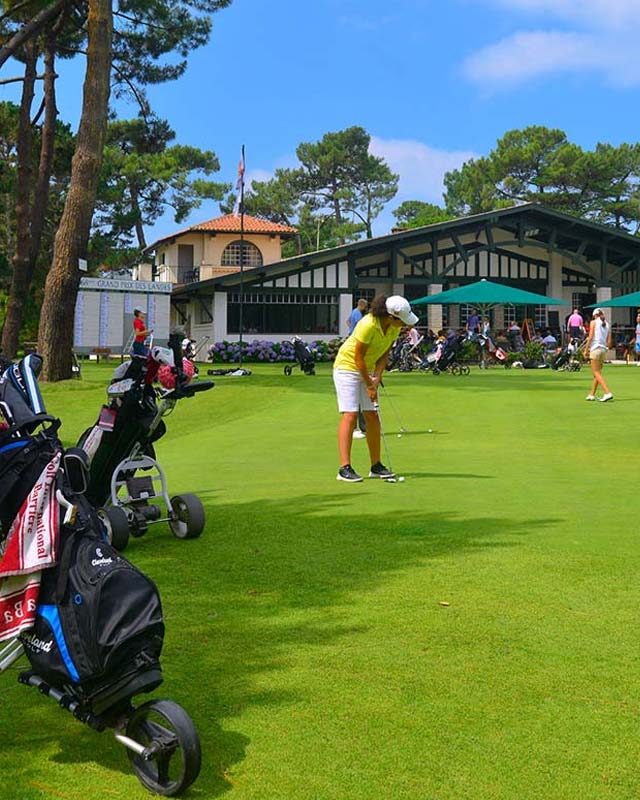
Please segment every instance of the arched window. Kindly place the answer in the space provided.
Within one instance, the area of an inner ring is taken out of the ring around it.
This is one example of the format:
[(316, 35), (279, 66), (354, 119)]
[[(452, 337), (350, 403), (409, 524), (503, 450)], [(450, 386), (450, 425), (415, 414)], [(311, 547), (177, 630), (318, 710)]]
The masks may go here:
[(255, 267), (262, 266), (263, 262), (262, 254), (256, 245), (247, 241), (241, 242), (240, 240), (236, 240), (227, 245), (222, 254), (222, 258), (221, 262), (222, 266), (232, 266), (239, 267), (241, 264), (241, 246), (243, 251), (243, 267)]

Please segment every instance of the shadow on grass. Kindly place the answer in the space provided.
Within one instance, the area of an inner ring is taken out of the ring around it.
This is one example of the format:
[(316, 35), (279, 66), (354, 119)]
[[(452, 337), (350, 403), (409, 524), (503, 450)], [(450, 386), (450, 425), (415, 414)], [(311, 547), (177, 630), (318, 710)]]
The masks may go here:
[[(341, 493), (313, 493), (288, 498), (219, 503), (203, 492), (209, 524), (201, 539), (184, 542), (159, 529), (132, 544), (127, 555), (157, 582), (162, 594), (167, 630), (163, 660), (165, 684), (155, 695), (170, 697), (184, 706), (199, 728), (203, 750), (203, 772), (187, 796), (214, 799), (233, 788), (233, 766), (242, 761), (252, 738), (260, 748), (270, 739), (269, 710), (315, 701), (304, 681), (305, 670), (328, 649), (355, 641), (375, 626), (375, 606), (371, 611), (370, 624), (362, 621), (369, 594), (401, 573), (443, 556), (517, 546), (520, 539), (558, 521), (550, 518), (460, 517), (448, 512), (406, 510), (397, 506), (386, 515), (362, 507), (374, 498)], [(128, 770), (127, 756), (119, 745), (79, 724), (19, 686), (7, 697), (19, 719), (3, 744), (2, 763), (18, 764), (16, 781), (31, 775), (55, 785), (60, 764), (81, 764), (82, 779), (92, 791), (108, 782), (112, 771), (111, 797), (145, 796), (131, 793), (137, 782), (121, 781)], [(436, 603), (439, 596), (427, 569), (421, 591)], [(54, 741), (57, 752), (47, 760), (41, 755)], [(429, 477), (484, 478), (475, 474)]]

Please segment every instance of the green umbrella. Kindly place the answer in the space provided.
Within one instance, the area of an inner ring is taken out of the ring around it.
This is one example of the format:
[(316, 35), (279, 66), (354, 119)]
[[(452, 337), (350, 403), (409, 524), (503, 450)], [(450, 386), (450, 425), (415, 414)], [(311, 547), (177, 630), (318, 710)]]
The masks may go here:
[(411, 305), (432, 304), (444, 305), (449, 304), (467, 304), (484, 309), (491, 306), (504, 304), (517, 305), (568, 305), (567, 301), (560, 300), (543, 295), (522, 290), (506, 285), (492, 282), (485, 279), (433, 295), (427, 296), (411, 301)]
[(640, 307), (640, 291), (635, 292), (620, 296), (607, 301), (598, 302), (587, 306), (588, 308), (603, 307)]

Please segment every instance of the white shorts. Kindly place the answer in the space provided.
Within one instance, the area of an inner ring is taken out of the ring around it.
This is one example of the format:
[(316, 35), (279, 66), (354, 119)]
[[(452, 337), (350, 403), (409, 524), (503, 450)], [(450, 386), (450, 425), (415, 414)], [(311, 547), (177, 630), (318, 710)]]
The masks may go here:
[(357, 412), (359, 409), (365, 411), (370, 411), (374, 410), (374, 406), (367, 392), (365, 383), (359, 373), (345, 370), (333, 370), (333, 376), (334, 384), (336, 389), (338, 404), (338, 409), (340, 413), (349, 412)]

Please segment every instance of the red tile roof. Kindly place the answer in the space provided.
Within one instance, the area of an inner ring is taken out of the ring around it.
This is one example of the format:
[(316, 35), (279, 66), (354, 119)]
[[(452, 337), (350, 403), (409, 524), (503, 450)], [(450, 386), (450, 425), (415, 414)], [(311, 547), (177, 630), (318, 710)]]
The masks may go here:
[[(230, 214), (185, 228), (174, 233), (160, 238), (146, 248), (145, 252), (153, 251), (157, 245), (168, 240), (177, 238), (191, 232), (234, 233), (240, 233), (240, 217)], [(284, 238), (290, 238), (298, 232), (295, 227), (283, 225), (244, 214), (244, 232), (250, 234), (256, 234), (279, 235)]]
[[(282, 234), (294, 234), (298, 231), (294, 227), (283, 225), (259, 218), (251, 216), (245, 214), (243, 219), (244, 225), (244, 231), (249, 233)], [(240, 232), (241, 217), (230, 214), (207, 221), (203, 223), (197, 224), (187, 230), (191, 231)]]

